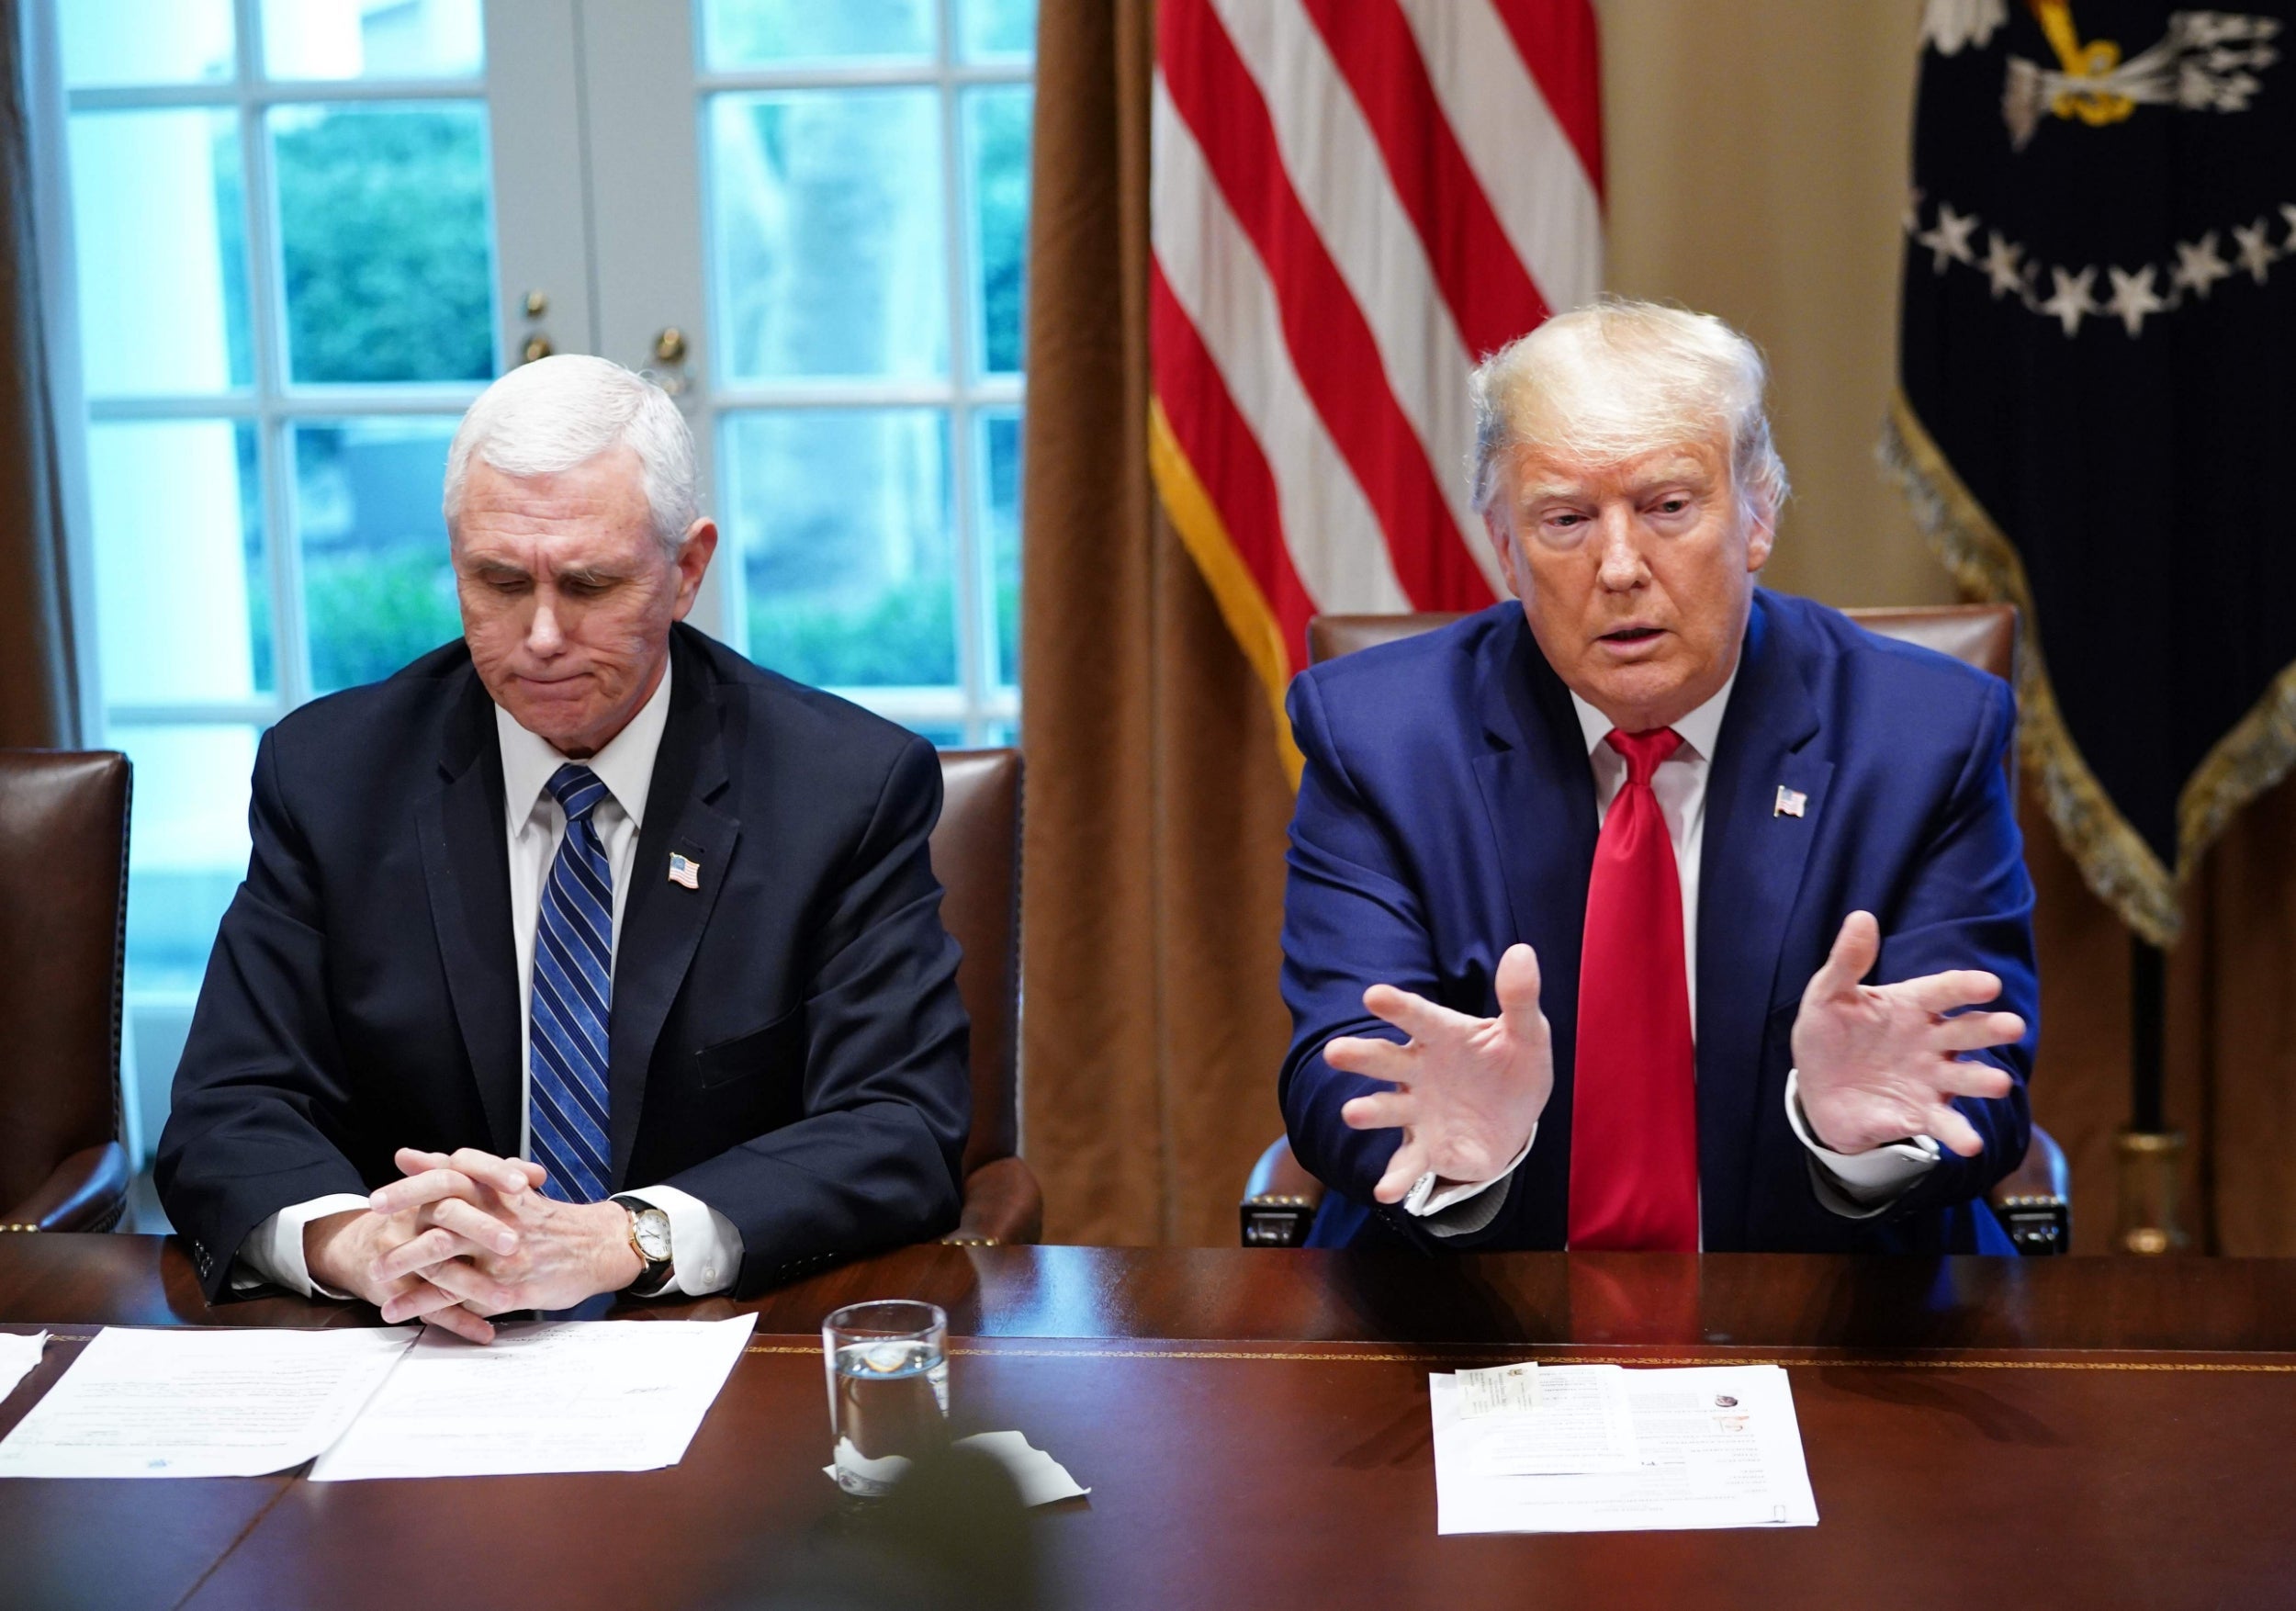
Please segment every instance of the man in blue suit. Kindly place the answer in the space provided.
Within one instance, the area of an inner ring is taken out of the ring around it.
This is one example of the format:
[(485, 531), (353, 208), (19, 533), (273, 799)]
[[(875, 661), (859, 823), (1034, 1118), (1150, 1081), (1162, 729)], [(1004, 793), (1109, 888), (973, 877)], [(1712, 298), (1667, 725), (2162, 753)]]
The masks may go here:
[(1279, 1090), (1293, 1151), (1328, 1186), (1315, 1245), (2011, 1252), (1983, 1196), (2024, 1154), (2037, 988), (2028, 881), (2002, 762), (2015, 723), (2007, 686), (1945, 657), (1874, 637), (1823, 606), (1756, 588), (1787, 485), (1764, 418), (1762, 362), (1751, 344), (1710, 317), (1616, 300), (1553, 319), (1479, 368), (1476, 499), (1514, 598), (1434, 633), (1325, 662), (1295, 681), (1289, 710), (1306, 764), (1291, 835), (1283, 986), (1296, 1025)]
[(715, 549), (716, 525), (698, 512), (694, 443), (662, 389), (601, 358), (567, 355), (523, 366), (494, 383), (466, 415), (448, 454), (445, 516), (466, 634), (383, 682), (309, 704), (265, 734), (253, 768), (251, 866), (222, 924), (177, 1075), (155, 1180), (210, 1297), (264, 1282), (374, 1302), (390, 1323), (420, 1318), (483, 1343), (504, 1311), (573, 1308), (600, 1294), (747, 1296), (835, 1258), (936, 1234), (955, 1222), (969, 1104), (966, 1020), (928, 850), (941, 788), (930, 745), (854, 705), (760, 670), (683, 624)]

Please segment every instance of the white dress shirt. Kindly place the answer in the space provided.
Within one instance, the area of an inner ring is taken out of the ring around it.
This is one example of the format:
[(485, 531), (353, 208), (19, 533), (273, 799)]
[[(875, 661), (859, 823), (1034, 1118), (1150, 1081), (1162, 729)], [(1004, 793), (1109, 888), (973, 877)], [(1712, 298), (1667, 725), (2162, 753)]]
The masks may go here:
[[(541, 899), (567, 826), (563, 809), (546, 785), (568, 758), (496, 705), (494, 714), (504, 777), (509, 882), (520, 999), (522, 1091), (520, 1156), (531, 1156), (531, 968)], [(612, 870), (613, 934), (610, 970), (618, 943), (635, 857), (672, 689), (668, 665), (658, 688), (621, 733), (584, 762), (609, 791), (591, 814)], [(662, 1210), (671, 1222), (672, 1278), (663, 1293), (696, 1296), (731, 1287), (740, 1265), (743, 1243), (734, 1223), (683, 1190), (658, 1185), (627, 1192)], [(313, 1283), (304, 1256), (303, 1228), (315, 1218), (367, 1206), (367, 1199), (345, 1193), (326, 1196), (289, 1207), (259, 1224), (240, 1249), (235, 1287), (269, 1280), (306, 1295), (350, 1296)]]
[[(1689, 1013), (1694, 1040), (1697, 1015), (1697, 922), (1706, 793), (1715, 748), (1737, 675), (1735, 667), (1720, 691), (1672, 726), (1683, 742), (1654, 772), (1651, 784), (1672, 843), (1680, 889)], [(1868, 1218), (1882, 1212), (1938, 1161), (1938, 1144), (1926, 1136), (1849, 1155), (1828, 1149), (1811, 1132), (1798, 1100), (1798, 1076), (1790, 1070), (1784, 1094), (1789, 1124), (1813, 1157), (1812, 1179), (1822, 1203), (1843, 1217)], [(1499, 1174), (1483, 1182), (1438, 1185), (1435, 1175), (1423, 1176), (1404, 1200), (1408, 1212), (1433, 1220), (1427, 1229), (1439, 1235), (1458, 1235), (1483, 1229), (1496, 1215), (1505, 1194), (1489, 1189), (1506, 1180), (1527, 1155), (1537, 1133), (1535, 1124), (1530, 1138)], [(1626, 779), (1626, 760), (1604, 741), (1615, 724), (1574, 692), (1570, 697), (1591, 760), (1599, 826)]]

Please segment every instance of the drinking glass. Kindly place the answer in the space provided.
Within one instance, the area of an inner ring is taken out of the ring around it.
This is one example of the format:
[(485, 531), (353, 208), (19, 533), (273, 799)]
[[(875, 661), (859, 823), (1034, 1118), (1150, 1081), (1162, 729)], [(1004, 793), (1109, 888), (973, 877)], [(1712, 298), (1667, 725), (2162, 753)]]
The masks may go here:
[(852, 1304), (832, 1312), (822, 1324), (837, 1481), (845, 1493), (872, 1498), (885, 1494), (917, 1459), (946, 1444), (948, 1403), (947, 1318), (939, 1307), (920, 1301), (892, 1300)]

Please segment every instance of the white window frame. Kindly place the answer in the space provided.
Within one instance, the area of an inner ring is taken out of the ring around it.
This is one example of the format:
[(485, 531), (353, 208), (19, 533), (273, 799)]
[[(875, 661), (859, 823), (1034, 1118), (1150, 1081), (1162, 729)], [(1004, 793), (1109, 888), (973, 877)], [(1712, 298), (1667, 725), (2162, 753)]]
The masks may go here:
[[(984, 86), (1026, 86), (1033, 93), (1036, 57), (1008, 62), (961, 62), (956, 0), (936, 0), (936, 50), (931, 62), (713, 72), (703, 59), (698, 0), (694, 0), (693, 124), (701, 148), (702, 196), (709, 195), (706, 137), (709, 98), (717, 94), (889, 87), (931, 87), (940, 113), (941, 191), (950, 327), (949, 374), (945, 380), (705, 382), (695, 427), (710, 431), (714, 447), (721, 413), (923, 407), (948, 411), (958, 629), (958, 687), (835, 687), (831, 691), (909, 727), (957, 731), (965, 745), (1016, 742), (1021, 715), (1018, 687), (998, 682), (996, 597), (980, 494), (986, 469), (982, 412), (1025, 409), (1025, 383), (1020, 373), (991, 375), (978, 367), (970, 265), (979, 263), (975, 207), (964, 143), (962, 91)], [(721, 617), (733, 643), (746, 650), (748, 616), (740, 555), (723, 566)], [(702, 262), (716, 260), (705, 206)]]

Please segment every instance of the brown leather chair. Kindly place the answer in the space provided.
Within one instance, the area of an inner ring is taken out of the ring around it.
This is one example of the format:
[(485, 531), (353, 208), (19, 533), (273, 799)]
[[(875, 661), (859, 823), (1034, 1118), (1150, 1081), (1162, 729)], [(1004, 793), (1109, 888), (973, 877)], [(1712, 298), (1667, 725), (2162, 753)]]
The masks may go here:
[(1017, 749), (941, 751), (944, 807), (930, 840), (933, 866), (944, 887), (943, 919), (962, 951), (957, 983), (971, 1020), (972, 1129), (964, 1157), (963, 1204), (960, 1226), (941, 1240), (959, 1245), (1034, 1244), (1042, 1234), (1042, 1196), (1034, 1174), (1019, 1156), (1018, 1110), (1019, 823), (1023, 762)]
[[(1844, 614), (1877, 635), (1930, 648), (2015, 683), (2020, 624), (2015, 607), (2005, 603), (1861, 608)], [(2036, 1124), (2024, 1163), (1995, 1187), (1988, 1200), (2020, 1252), (2031, 1255), (2060, 1254), (2069, 1250), (2070, 1189), (2065, 1158), (2058, 1143)], [(1296, 1161), (1285, 1138), (1278, 1138), (1260, 1157), (1248, 1178), (1240, 1210), (1242, 1241), (1245, 1246), (1290, 1246), (1303, 1244), (1325, 1187)], [(1461, 618), (1456, 612), (1414, 614), (1317, 615), (1308, 625), (1308, 648), (1311, 664), (1440, 627)], [(2015, 746), (2005, 761), (2014, 791)]]
[(119, 1221), (131, 1171), (120, 1137), (120, 1051), (130, 767), (117, 752), (0, 750), (0, 1232), (106, 1231)]

